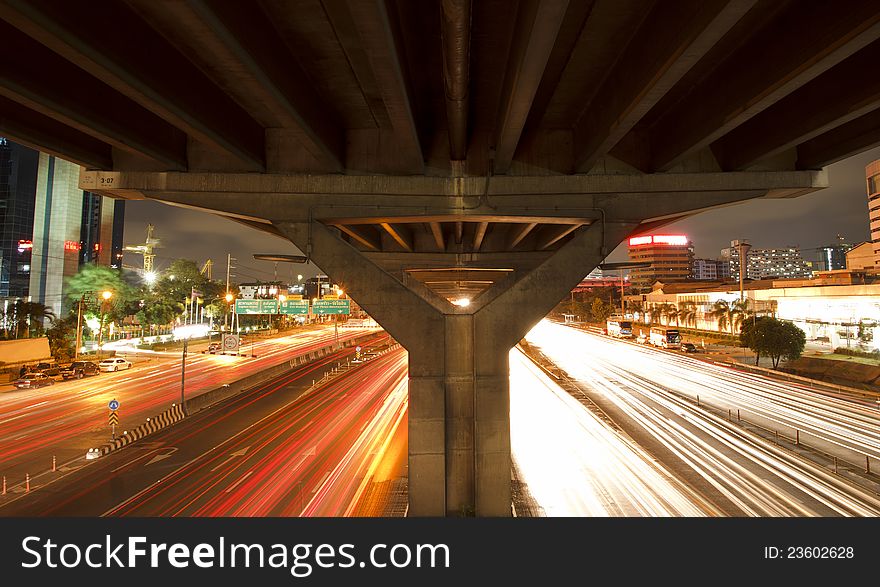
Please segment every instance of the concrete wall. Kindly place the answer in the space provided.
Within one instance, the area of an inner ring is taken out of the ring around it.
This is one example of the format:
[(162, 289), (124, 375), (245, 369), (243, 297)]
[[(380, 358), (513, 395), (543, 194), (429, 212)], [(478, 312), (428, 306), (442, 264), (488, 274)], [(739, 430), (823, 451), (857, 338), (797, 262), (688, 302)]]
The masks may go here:
[(30, 362), (47, 359), (51, 357), (48, 341), (47, 337), (41, 337), (37, 338), (23, 339), (8, 341), (0, 341), (0, 362), (9, 364), (16, 363)]

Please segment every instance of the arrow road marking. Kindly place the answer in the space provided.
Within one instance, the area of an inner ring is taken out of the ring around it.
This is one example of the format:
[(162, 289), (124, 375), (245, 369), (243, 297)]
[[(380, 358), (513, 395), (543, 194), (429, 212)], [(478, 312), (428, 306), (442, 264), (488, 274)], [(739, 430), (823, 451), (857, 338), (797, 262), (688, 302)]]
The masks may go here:
[(248, 446), (235, 452), (231, 453), (229, 457), (211, 470), (213, 472), (219, 469), (225, 465), (231, 460), (235, 458), (235, 457), (244, 456), (248, 450), (249, 450), (250, 446)]

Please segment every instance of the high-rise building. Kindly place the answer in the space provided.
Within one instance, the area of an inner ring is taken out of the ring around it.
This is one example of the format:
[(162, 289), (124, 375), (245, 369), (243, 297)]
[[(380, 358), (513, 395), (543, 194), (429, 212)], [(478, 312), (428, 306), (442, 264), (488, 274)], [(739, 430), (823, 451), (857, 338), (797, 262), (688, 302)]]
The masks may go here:
[(32, 258), (35, 194), (38, 163), (38, 152), (0, 137), (0, 298), (28, 297)]
[(685, 235), (640, 235), (629, 239), (629, 257), (632, 262), (651, 263), (646, 267), (631, 268), (630, 279), (633, 288), (641, 290), (648, 289), (657, 281), (661, 281), (665, 283), (687, 280), (692, 273), (692, 266), (694, 253), (692, 244)]
[(730, 267), (729, 262), (715, 259), (694, 259), (691, 278), (696, 280), (723, 281), (730, 278)]
[(880, 267), (880, 160), (876, 160), (866, 165), (866, 175), (870, 229), (870, 239), (873, 250), (875, 267)]
[(840, 244), (823, 247), (819, 247), (816, 251), (816, 258), (817, 270), (822, 271), (841, 270), (846, 269), (846, 254), (852, 247), (846, 244)]
[[(786, 247), (784, 248), (765, 249), (751, 248), (746, 254), (746, 269), (745, 278), (753, 280), (776, 278), (780, 279), (799, 278), (811, 278), (814, 270), (813, 264), (803, 259), (798, 247)], [(729, 265), (731, 278), (738, 281), (740, 269), (739, 251), (734, 240), (729, 247), (721, 250), (721, 259)]]
[(83, 264), (93, 262), (104, 265), (112, 265), (114, 245), (121, 251), (121, 238), (114, 244), (114, 219), (115, 205), (112, 199), (81, 191), (78, 186), (80, 166), (44, 153), (40, 153), (36, 182), (36, 195), (33, 220), (33, 257), (31, 268), (29, 293), (32, 300), (50, 307), (57, 317), (63, 316), (70, 306), (65, 297), (65, 279), (75, 274)]

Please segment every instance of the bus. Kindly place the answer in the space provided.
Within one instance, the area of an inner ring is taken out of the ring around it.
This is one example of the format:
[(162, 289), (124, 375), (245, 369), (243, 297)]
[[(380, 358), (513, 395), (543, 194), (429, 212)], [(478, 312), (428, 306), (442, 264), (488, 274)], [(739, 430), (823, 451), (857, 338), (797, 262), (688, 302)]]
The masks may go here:
[(650, 336), (649, 343), (654, 346), (662, 348), (673, 349), (679, 349), (681, 345), (681, 337), (678, 329), (663, 327), (652, 327), (650, 331)]
[(609, 336), (620, 338), (633, 338), (632, 324), (631, 321), (615, 318), (609, 318), (606, 323), (606, 331)]

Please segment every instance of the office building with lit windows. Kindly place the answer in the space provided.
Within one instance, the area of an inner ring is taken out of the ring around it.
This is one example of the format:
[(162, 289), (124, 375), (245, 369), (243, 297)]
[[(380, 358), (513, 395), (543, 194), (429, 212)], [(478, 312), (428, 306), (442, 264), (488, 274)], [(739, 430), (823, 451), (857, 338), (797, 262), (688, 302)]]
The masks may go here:
[(870, 229), (870, 241), (872, 244), (875, 268), (880, 268), (880, 160), (876, 160), (866, 165), (866, 175)]
[(684, 235), (639, 235), (629, 239), (628, 244), (629, 258), (631, 262), (649, 263), (649, 266), (632, 268), (630, 275), (630, 280), (632, 287), (638, 290), (648, 290), (657, 281), (667, 283), (687, 280), (691, 276), (694, 256), (693, 243)]
[[(122, 246), (121, 213), (118, 220), (115, 218), (116, 206), (112, 199), (82, 191), (79, 187), (80, 166), (44, 153), (39, 153), (39, 162), (36, 177), (36, 194), (33, 221), (32, 254), (29, 289), (30, 300), (49, 306), (56, 316), (64, 316), (70, 306), (65, 294), (65, 279), (76, 274), (83, 264), (92, 263), (111, 266), (120, 258), (113, 258), (114, 250), (121, 254)], [(114, 233), (118, 233), (118, 242), (114, 242)]]
[(0, 137), (0, 299), (14, 299), (28, 296), (32, 253), (32, 244), (36, 182), (39, 153)]

